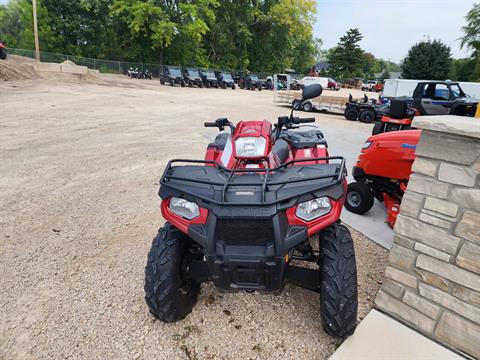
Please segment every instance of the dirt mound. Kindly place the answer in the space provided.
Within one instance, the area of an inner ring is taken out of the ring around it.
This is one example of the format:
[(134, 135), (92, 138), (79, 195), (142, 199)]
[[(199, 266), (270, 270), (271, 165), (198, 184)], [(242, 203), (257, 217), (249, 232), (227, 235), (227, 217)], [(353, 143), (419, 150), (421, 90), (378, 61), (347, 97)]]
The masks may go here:
[(33, 63), (28, 63), (22, 62), (18, 63), (14, 63), (7, 61), (0, 61), (0, 80), (6, 81), (19, 80), (23, 80), (38, 79), (39, 77), (32, 64)]
[(24, 63), (31, 63), (35, 62), (35, 59), (34, 59), (27, 57), (9, 54), (8, 53), (7, 59), (3, 60), (5, 62), (13, 64)]
[(69, 60), (66, 60), (60, 64), (63, 65), (76, 66), (76, 65), (73, 61)]

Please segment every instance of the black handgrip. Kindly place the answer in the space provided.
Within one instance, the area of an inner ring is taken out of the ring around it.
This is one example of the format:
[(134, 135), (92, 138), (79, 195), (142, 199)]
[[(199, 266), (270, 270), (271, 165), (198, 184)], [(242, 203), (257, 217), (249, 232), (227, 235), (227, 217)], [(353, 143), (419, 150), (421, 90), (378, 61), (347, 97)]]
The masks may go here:
[(315, 122), (315, 118), (311, 117), (313, 118), (301, 118), (299, 119), (299, 123), (313, 123)]
[(205, 122), (204, 125), (204, 127), (218, 127), (218, 124), (215, 122)]
[(304, 118), (295, 117), (293, 118), (293, 122), (294, 124), (307, 123), (311, 123), (315, 122), (315, 118)]

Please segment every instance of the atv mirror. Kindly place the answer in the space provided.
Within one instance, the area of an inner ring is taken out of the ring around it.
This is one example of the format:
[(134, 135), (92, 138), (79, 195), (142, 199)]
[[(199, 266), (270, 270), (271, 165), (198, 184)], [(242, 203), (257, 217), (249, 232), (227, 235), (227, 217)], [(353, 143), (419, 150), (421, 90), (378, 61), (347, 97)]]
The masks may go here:
[(316, 98), (314, 97), (320, 96), (323, 90), (321, 85), (319, 84), (312, 84), (305, 87), (304, 88), (302, 92), (302, 101), (309, 99)]

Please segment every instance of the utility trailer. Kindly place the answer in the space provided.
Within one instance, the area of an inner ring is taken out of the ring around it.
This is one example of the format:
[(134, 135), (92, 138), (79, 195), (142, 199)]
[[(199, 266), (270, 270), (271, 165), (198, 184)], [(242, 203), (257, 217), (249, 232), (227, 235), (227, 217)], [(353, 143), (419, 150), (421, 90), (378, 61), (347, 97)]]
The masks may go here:
[[(348, 97), (342, 96), (335, 96), (321, 95), (303, 103), (302, 110), (309, 112), (314, 110), (338, 112), (343, 113), (349, 100)], [(274, 75), (274, 104), (282, 105), (295, 106), (301, 101), (302, 95), (302, 91), (290, 90), (290, 79), (288, 76), (287, 79), (286, 90), (278, 90), (278, 80), (277, 75)]]

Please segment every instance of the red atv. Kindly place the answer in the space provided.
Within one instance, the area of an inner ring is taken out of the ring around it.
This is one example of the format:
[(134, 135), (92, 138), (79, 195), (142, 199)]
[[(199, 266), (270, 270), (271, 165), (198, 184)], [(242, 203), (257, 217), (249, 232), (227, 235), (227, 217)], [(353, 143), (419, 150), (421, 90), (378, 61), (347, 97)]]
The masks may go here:
[(362, 149), (357, 162), (352, 171), (355, 182), (349, 184), (345, 206), (348, 210), (357, 214), (363, 214), (370, 210), (374, 203), (374, 198), (384, 203), (387, 210), (387, 222), (393, 227), (400, 209), (401, 200), (406, 189), (411, 172), (412, 165), (415, 158), (415, 150), (420, 136), (421, 130), (409, 130), (389, 132), (369, 137)]
[[(356, 328), (357, 305), (357, 282), (354, 246), (349, 230), (339, 220), (347, 189), (345, 162), (343, 157), (329, 156), (325, 139), (320, 130), (292, 131), (303, 123), (313, 123), (315, 119), (293, 117), (293, 109), (290, 116), (280, 117), (274, 127), (268, 121), (241, 121), (236, 126), (224, 118), (205, 124), (206, 127), (229, 128), (230, 132), (219, 134), (213, 143), (208, 145), (205, 160), (170, 160), (160, 180), (161, 214), (167, 221), (153, 240), (145, 270), (145, 296), (148, 307), (153, 316), (165, 322), (177, 322), (191, 312), (200, 290), (200, 283), (210, 281), (221, 289), (272, 292), (280, 292), (287, 282), (319, 293), (323, 327), (328, 334), (344, 338), (352, 334)], [(321, 85), (310, 85), (303, 90), (303, 101), (321, 95)], [(292, 265), (303, 262), (317, 263), (317, 269)], [(318, 234), (318, 246), (311, 246)]]
[(0, 59), (5, 60), (7, 57), (7, 50), (6, 45), (4, 41), (0, 41)]

